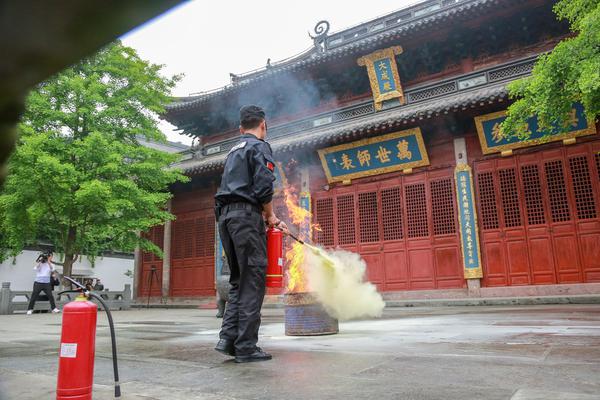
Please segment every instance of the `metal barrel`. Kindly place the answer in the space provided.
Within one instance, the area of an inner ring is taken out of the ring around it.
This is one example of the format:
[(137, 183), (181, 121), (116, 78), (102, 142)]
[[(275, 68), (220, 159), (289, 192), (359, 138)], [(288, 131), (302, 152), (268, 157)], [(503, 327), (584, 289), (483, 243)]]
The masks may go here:
[(337, 334), (339, 331), (338, 321), (327, 314), (323, 307), (310, 292), (300, 292), (298, 293), (288, 293), (284, 296), (285, 304), (285, 334), (288, 336), (312, 336)]

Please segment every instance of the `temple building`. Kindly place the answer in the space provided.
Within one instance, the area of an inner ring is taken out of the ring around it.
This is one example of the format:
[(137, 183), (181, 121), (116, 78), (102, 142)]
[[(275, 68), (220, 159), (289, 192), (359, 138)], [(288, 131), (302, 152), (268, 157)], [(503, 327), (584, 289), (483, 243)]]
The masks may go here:
[(213, 212), (213, 196), (219, 183), (226, 155), (238, 138), (238, 111), (243, 104), (259, 104), (268, 115), (268, 138), (278, 162), (276, 208), (285, 219), (282, 185), (292, 187), (321, 230), (312, 232), (312, 241), (328, 248), (340, 248), (359, 253), (367, 263), (367, 278), (390, 298), (504, 296), (600, 292), (600, 140), (597, 123), (587, 123), (580, 105), (574, 104), (568, 134), (548, 134), (538, 131), (535, 116), (529, 121), (530, 137), (524, 141), (504, 134), (500, 128), (508, 104), (507, 84), (530, 74), (537, 58), (570, 35), (566, 21), (558, 21), (548, 0), (429, 0), (333, 34), (327, 21), (319, 21), (311, 38), (314, 44), (307, 52), (247, 73), (231, 74), (231, 84), (213, 91), (174, 100), (163, 117), (196, 141), (178, 165), (192, 180), (172, 187), (174, 195), (169, 206), (177, 220), (153, 229), (148, 235), (166, 252), (164, 261), (150, 254), (139, 254), (135, 278), (137, 295), (168, 298), (174, 300), (213, 296), (222, 261)]

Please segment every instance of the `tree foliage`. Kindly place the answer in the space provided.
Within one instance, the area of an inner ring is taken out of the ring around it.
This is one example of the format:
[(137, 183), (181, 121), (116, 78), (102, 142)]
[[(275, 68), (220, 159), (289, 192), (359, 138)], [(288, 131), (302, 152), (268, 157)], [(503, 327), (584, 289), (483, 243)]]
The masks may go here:
[(569, 113), (574, 102), (579, 102), (583, 105), (589, 123), (594, 123), (600, 114), (600, 0), (561, 0), (553, 7), (557, 16), (568, 20), (574, 35), (561, 41), (550, 53), (541, 56), (536, 63), (531, 76), (509, 84), (509, 94), (515, 101), (508, 109), (508, 115), (502, 126), (504, 132), (523, 137), (528, 136), (524, 128), (526, 119), (533, 115), (537, 115), (540, 129), (549, 132), (564, 132), (568, 130)]
[(0, 196), (0, 227), (3, 257), (16, 255), (26, 246), (35, 244), (40, 240), (49, 241), (65, 258), (64, 274), (70, 274), (73, 261), (80, 255), (95, 256), (104, 250), (132, 251), (137, 245), (160, 255), (160, 249), (136, 234), (172, 218), (164, 207), (171, 194), (167, 191), (169, 184), (187, 179), (177, 170), (169, 167), (178, 157), (138, 144), (139, 137), (156, 141), (166, 141), (157, 127), (156, 114), (162, 112), (171, 90), (179, 77), (164, 78), (160, 73), (161, 67), (142, 60), (133, 49), (116, 42), (38, 86), (28, 97), (16, 150), (9, 161), (9, 176)]

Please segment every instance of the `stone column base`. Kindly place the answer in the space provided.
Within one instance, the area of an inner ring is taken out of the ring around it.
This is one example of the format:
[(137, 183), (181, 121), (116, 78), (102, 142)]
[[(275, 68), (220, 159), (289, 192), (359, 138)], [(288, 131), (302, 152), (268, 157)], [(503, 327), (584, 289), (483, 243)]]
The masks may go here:
[(471, 297), (481, 297), (481, 286), (480, 279), (467, 279), (468, 296)]

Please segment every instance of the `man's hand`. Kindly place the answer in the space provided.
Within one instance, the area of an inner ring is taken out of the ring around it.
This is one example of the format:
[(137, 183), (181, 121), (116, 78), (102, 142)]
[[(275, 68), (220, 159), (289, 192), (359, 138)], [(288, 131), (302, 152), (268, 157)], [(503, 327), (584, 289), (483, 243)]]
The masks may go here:
[(267, 215), (266, 220), (268, 227), (272, 228), (273, 227), (277, 226), (281, 221), (274, 215), (276, 214), (269, 214), (271, 215)]
[(285, 234), (289, 233), (289, 231), (287, 225), (273, 214), (271, 214), (271, 215), (267, 217), (267, 223), (270, 228), (276, 227), (275, 228), (279, 229)]
[(281, 221), (280, 222), (279, 226), (276, 227), (281, 230), (285, 235), (289, 234), (289, 230), (285, 222)]

